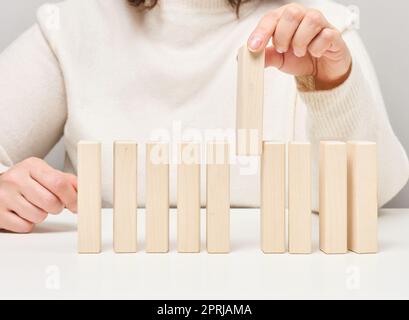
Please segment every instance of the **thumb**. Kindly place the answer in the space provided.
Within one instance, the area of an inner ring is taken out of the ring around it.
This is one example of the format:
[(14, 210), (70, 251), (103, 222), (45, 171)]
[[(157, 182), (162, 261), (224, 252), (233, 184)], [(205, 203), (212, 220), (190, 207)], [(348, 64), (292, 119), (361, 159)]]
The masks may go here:
[[(78, 191), (78, 185), (77, 178), (75, 175), (71, 174), (65, 174), (66, 177), (76, 192)], [(77, 202), (77, 198), (74, 203), (71, 203), (67, 209), (68, 209), (73, 213), (77, 213), (78, 211)]]
[(294, 55), (291, 49), (288, 53), (278, 53), (273, 46), (266, 49), (266, 66), (274, 67), (283, 72), (294, 76), (298, 76), (313, 75), (315, 70), (315, 66), (314, 59), (309, 55), (300, 58)]
[(273, 67), (279, 69), (280, 69), (283, 67), (284, 61), (284, 54), (278, 53), (275, 49), (274, 47), (267, 47), (265, 53), (265, 63), (266, 67)]
[(78, 190), (78, 186), (77, 177), (75, 175), (71, 174), (65, 174), (67, 178), (76, 191)]

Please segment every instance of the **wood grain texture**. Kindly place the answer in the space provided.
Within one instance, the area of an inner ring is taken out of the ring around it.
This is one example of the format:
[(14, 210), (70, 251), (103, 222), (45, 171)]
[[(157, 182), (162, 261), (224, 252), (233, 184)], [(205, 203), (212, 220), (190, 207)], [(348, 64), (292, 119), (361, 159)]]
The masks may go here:
[(312, 184), (311, 177), (311, 147), (309, 143), (290, 143), (288, 147), (289, 159), (289, 166), (288, 170), (289, 182), (289, 220), (288, 224), (289, 232), (289, 252), (295, 254), (308, 254), (312, 252), (311, 227), (312, 212), (311, 193)]
[(348, 153), (348, 249), (361, 254), (378, 252), (378, 226), (377, 171), (377, 147), (375, 143), (369, 142), (349, 142), (347, 147)]
[(346, 144), (342, 142), (323, 141), (320, 145), (320, 167), (319, 190), (320, 245), (320, 249), (327, 254), (342, 254), (347, 252), (347, 151)]
[(137, 251), (137, 143), (128, 141), (118, 141), (114, 143), (114, 197), (113, 195), (114, 207), (114, 251), (117, 253), (132, 253)]
[(97, 142), (85, 141), (78, 142), (78, 253), (101, 253), (101, 144)]
[(263, 128), (264, 82), (265, 56), (264, 50), (260, 53), (256, 54), (249, 51), (246, 44), (238, 51), (238, 65), (237, 96), (237, 138), (236, 145), (237, 155), (247, 156), (254, 155), (260, 155), (262, 150)]
[(228, 253), (230, 250), (230, 174), (229, 151), (229, 144), (220, 142), (216, 142), (207, 144), (207, 233), (207, 249), (208, 253)]
[(263, 142), (263, 151), (261, 159), (261, 248), (264, 253), (284, 253), (286, 249), (285, 214), (286, 172), (286, 143)]
[(150, 143), (146, 145), (146, 252), (151, 253), (167, 253), (169, 250), (169, 145), (165, 143)]
[(178, 252), (183, 253), (196, 253), (200, 252), (200, 165), (200, 145), (195, 143), (185, 143), (180, 146), (177, 179), (177, 234)]

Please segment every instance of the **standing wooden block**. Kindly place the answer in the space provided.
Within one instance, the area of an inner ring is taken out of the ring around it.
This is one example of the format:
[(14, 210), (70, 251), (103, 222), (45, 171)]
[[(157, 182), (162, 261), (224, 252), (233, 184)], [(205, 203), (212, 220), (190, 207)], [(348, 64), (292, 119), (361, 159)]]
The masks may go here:
[(311, 253), (312, 249), (311, 242), (311, 221), (312, 217), (311, 208), (311, 147), (309, 143), (289, 143), (289, 168), (288, 172), (289, 178), (289, 220), (288, 224), (289, 232), (289, 252), (296, 254), (306, 254)]
[(178, 170), (177, 191), (178, 235), (177, 239), (178, 243), (178, 251), (182, 253), (196, 253), (200, 252), (200, 145), (193, 143), (184, 143), (180, 147)]
[(320, 249), (327, 254), (341, 254), (347, 252), (347, 151), (346, 144), (342, 142), (323, 141), (320, 145), (320, 165), (319, 196), (320, 244)]
[(78, 143), (78, 253), (101, 253), (101, 143), (82, 141)]
[(229, 145), (226, 143), (219, 143), (215, 142), (208, 144), (207, 149), (207, 251), (210, 253), (228, 253), (230, 250), (230, 174), (229, 151)]
[(377, 148), (375, 143), (367, 142), (348, 142), (348, 151), (348, 249), (358, 253), (375, 253), (378, 251), (377, 228), (378, 215), (377, 184)]
[(238, 70), (237, 93), (237, 142), (236, 140), (237, 155), (247, 156), (252, 155), (260, 155), (262, 150), (263, 128), (263, 114), (264, 92), (264, 79), (265, 57), (265, 50), (257, 54), (253, 53), (248, 50), (247, 46), (243, 46), (238, 53)]
[(151, 143), (146, 145), (146, 252), (151, 253), (167, 253), (169, 250), (169, 145), (164, 143)]
[(263, 151), (261, 161), (261, 248), (264, 253), (283, 253), (286, 251), (285, 236), (285, 218), (286, 166), (286, 145), (282, 143), (264, 142), (263, 147)]
[(118, 253), (129, 253), (136, 252), (137, 248), (137, 144), (133, 142), (124, 142), (115, 142), (114, 147), (114, 250)]

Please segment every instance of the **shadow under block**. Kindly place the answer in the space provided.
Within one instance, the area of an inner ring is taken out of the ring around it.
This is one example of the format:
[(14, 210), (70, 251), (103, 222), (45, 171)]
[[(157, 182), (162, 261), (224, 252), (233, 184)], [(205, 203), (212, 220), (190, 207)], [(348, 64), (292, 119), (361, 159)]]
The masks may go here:
[(78, 253), (101, 253), (101, 143), (82, 141), (78, 143), (78, 232)]
[(179, 155), (179, 160), (177, 176), (177, 242), (178, 252), (183, 253), (196, 253), (200, 252), (200, 144), (190, 143), (185, 143), (180, 146)]
[(151, 253), (167, 253), (169, 250), (169, 145), (164, 143), (150, 143), (146, 145), (146, 252)]
[(230, 176), (229, 145), (226, 143), (218, 143), (216, 142), (207, 144), (207, 216), (207, 251), (210, 253), (228, 253), (230, 250)]
[(346, 144), (342, 142), (336, 142), (326, 141), (320, 143), (319, 203), (320, 250), (328, 254), (342, 254), (347, 252), (347, 151)]
[(248, 50), (247, 46), (243, 46), (238, 52), (237, 99), (236, 121), (237, 121), (236, 143), (237, 155), (241, 156), (260, 155), (262, 150), (263, 128), (263, 114), (264, 90), (265, 50), (257, 54), (253, 53)]
[(308, 254), (312, 252), (312, 242), (311, 237), (312, 221), (312, 210), (311, 191), (312, 187), (311, 172), (311, 145), (308, 143), (290, 143), (288, 147), (289, 165), (288, 171), (289, 181), (288, 180), (289, 188), (289, 215), (288, 213), (289, 252), (295, 254)]
[(286, 172), (286, 145), (282, 143), (264, 142), (263, 147), (263, 152), (261, 158), (261, 248), (264, 253), (284, 253), (286, 250), (285, 214)]
[(377, 192), (377, 148), (375, 143), (367, 142), (349, 142), (347, 146), (348, 154), (348, 249), (361, 254), (378, 252), (378, 244), (377, 235), (378, 231)]
[(114, 143), (114, 251), (117, 253), (132, 253), (137, 251), (137, 143), (123, 141)]

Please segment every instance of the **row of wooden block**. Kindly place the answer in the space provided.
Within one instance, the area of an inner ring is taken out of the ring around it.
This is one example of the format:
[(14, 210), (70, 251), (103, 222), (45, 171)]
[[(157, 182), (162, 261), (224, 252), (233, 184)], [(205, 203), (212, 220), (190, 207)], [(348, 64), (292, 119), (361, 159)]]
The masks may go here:
[[(376, 145), (372, 143), (352, 142), (347, 145), (340, 142), (322, 142), (320, 154), (320, 249), (327, 253), (346, 253), (348, 249), (361, 253), (377, 252), (377, 214)], [(261, 249), (266, 253), (281, 253), (286, 251), (285, 207), (286, 179), (286, 143), (264, 142), (261, 160)], [(78, 146), (78, 229), (80, 253), (97, 253), (101, 251), (101, 144), (93, 142), (80, 142)], [(146, 252), (163, 253), (169, 252), (169, 145), (153, 143), (146, 145)], [(230, 178), (229, 145), (225, 143), (209, 143), (207, 147), (207, 207), (207, 249), (209, 253), (228, 253), (230, 249)], [(289, 210), (288, 233), (289, 253), (311, 253), (311, 152), (309, 143), (289, 143), (288, 148), (288, 206)], [(137, 168), (137, 145), (133, 142), (116, 142), (114, 148), (114, 251), (119, 252), (136, 252)], [(200, 144), (181, 144), (179, 151), (181, 161), (178, 165), (177, 188), (177, 242), (178, 252), (200, 252)], [(153, 161), (152, 152), (161, 154), (161, 162)], [(181, 159), (186, 152), (190, 155), (188, 162)]]
[[(78, 252), (83, 253), (100, 253), (101, 247), (101, 143), (84, 141), (78, 144)], [(169, 145), (162, 143), (146, 144), (146, 251), (152, 253), (165, 253), (169, 251)], [(117, 253), (136, 252), (137, 177), (137, 144), (133, 142), (115, 142), (114, 149), (114, 249)], [(229, 147), (227, 143), (214, 143), (207, 146), (207, 250), (213, 253), (229, 253), (230, 195), (230, 180)], [(178, 211), (178, 252), (192, 253), (200, 251), (200, 173), (201, 164), (200, 144), (188, 143), (180, 145), (179, 154), (177, 193)]]
[[(354, 142), (347, 143), (326, 141), (321, 143), (320, 148), (319, 173), (320, 249), (327, 253), (346, 253), (348, 249), (360, 253), (373, 253), (378, 250), (377, 239), (377, 159), (376, 143)], [(261, 173), (261, 240), (262, 250), (266, 253), (280, 253), (286, 251), (285, 209), (286, 179), (286, 149), (284, 144), (263, 142), (263, 124), (265, 52), (251, 53), (245, 44), (238, 52), (236, 130), (236, 153), (243, 156), (262, 155)], [(311, 253), (311, 163), (310, 144), (291, 143), (288, 149), (288, 207), (289, 211), (288, 232), (288, 249), (290, 253)]]
[[(319, 229), (320, 249), (327, 254), (340, 254), (345, 253), (349, 250), (359, 253), (374, 253), (378, 252), (377, 227), (377, 152), (375, 143), (365, 142), (351, 142), (347, 144), (342, 142), (324, 141), (320, 143), (319, 176)], [(286, 178), (286, 149), (284, 144), (271, 143), (265, 142), (263, 146), (261, 172), (261, 239), (262, 250), (266, 253), (282, 253), (286, 251), (285, 206)], [(290, 253), (308, 254), (312, 251), (311, 238), (311, 152), (309, 143), (289, 143), (288, 150), (288, 248)]]

